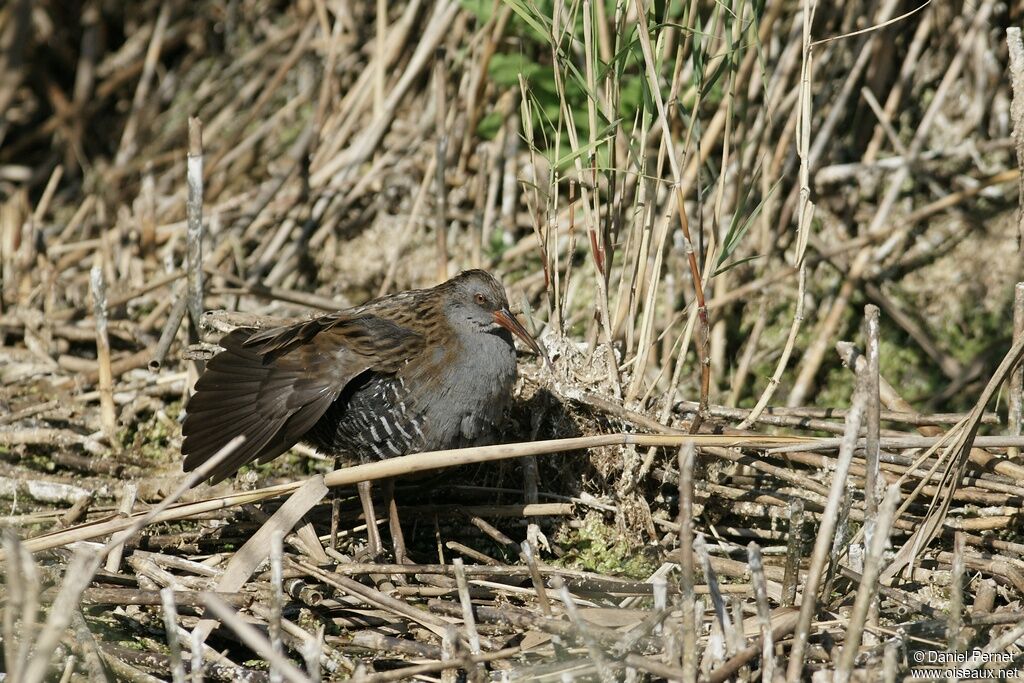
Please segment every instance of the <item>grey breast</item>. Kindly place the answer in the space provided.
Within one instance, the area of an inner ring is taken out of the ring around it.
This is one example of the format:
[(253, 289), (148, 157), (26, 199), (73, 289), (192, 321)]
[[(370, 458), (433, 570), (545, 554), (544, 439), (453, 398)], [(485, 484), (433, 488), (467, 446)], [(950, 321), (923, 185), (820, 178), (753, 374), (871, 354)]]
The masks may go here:
[(509, 402), (516, 375), (516, 357), (511, 335), (503, 329), (495, 333), (473, 334), (462, 340), (460, 355), (449, 363), (441, 377), (439, 395), (425, 407), (423, 418), (428, 449), (437, 449), (489, 443), (494, 441), (505, 409)]
[[(516, 358), (511, 336), (503, 330), (493, 334), (474, 334), (459, 345), (460, 352), (454, 357), (445, 347), (437, 346), (425, 352), (435, 357), (392, 375), (367, 373), (353, 381), (342, 393), (306, 437), (321, 452), (333, 455), (348, 455), (364, 460), (384, 459), (417, 452), (491, 443), (495, 440), (516, 376)], [(417, 369), (430, 367), (441, 370), (428, 376), (418, 374)]]

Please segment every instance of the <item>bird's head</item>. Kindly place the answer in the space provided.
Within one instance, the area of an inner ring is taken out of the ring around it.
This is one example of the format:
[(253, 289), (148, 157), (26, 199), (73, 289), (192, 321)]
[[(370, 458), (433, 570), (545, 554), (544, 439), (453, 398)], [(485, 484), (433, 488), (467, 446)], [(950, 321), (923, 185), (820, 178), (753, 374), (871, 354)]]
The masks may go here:
[(532, 350), (547, 361), (546, 353), (510, 311), (504, 288), (493, 276), (482, 270), (467, 270), (444, 284), (448, 289), (445, 299), (445, 313), (455, 329), (484, 333), (493, 333), (501, 329), (507, 330), (519, 338)]

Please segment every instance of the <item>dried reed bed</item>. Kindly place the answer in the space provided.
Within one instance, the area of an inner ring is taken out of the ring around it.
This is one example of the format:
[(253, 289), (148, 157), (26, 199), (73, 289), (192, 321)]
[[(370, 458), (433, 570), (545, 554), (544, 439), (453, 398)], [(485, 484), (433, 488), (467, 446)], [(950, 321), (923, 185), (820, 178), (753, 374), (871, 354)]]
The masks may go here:
[[(1024, 307), (1016, 194), (1024, 196), (1013, 132), (1024, 117), (1024, 47), (1000, 28), (1021, 20), (1018, 3), (767, 3), (525, 2), (368, 3), (147, 0), (128, 4), (15, 0), (0, 7), (0, 483), (4, 501), (3, 666), (11, 680), (479, 680), (733, 680), (903, 678), (913, 666), (954, 661), (953, 652), (981, 649), (952, 667), (1014, 670), (1024, 634), (1024, 547), (1015, 533), (1024, 495), (1020, 429)], [(549, 370), (527, 356), (503, 446), (417, 455), (333, 471), (315, 454), (301, 452), (212, 490), (181, 474), (176, 453), (182, 400), (220, 332), (436, 282), (467, 266), (501, 273), (514, 303), (556, 360)], [(351, 500), (353, 482), (414, 473), (398, 495), (416, 563), (397, 565), (361, 554), (365, 528)]]

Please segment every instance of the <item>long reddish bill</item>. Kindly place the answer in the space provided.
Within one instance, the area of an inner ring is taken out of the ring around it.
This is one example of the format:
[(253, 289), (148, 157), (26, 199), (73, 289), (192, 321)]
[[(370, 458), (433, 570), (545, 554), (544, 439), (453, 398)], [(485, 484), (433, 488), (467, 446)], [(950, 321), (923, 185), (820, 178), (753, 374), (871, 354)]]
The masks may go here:
[(527, 331), (517, 319), (506, 308), (493, 313), (494, 320), (500, 325), (508, 330), (518, 337), (532, 350), (539, 356), (543, 358), (546, 364), (550, 366), (550, 361), (545, 351), (539, 344)]

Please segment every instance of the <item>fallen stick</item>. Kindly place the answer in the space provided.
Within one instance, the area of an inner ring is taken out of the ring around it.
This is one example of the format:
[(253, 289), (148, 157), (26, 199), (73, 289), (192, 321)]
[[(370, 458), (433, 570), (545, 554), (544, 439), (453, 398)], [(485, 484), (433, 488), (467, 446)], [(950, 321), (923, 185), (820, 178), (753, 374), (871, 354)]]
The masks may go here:
[[(471, 464), (606, 446), (625, 445), (677, 447), (684, 443), (706, 446), (762, 448), (814, 441), (808, 437), (704, 435), (645, 435), (620, 433), (613, 434), (436, 451), (409, 455), (337, 470), (324, 476), (324, 483), (329, 487), (338, 487), (428, 470), (448, 468)], [(148, 524), (185, 519), (195, 515), (257, 502), (286, 495), (302, 487), (306, 479), (246, 492), (219, 496), (205, 500), (171, 506), (149, 518)], [(24, 541), (24, 546), (31, 552), (61, 547), (74, 542), (98, 538), (131, 527), (143, 514), (100, 520), (41, 535)]]

